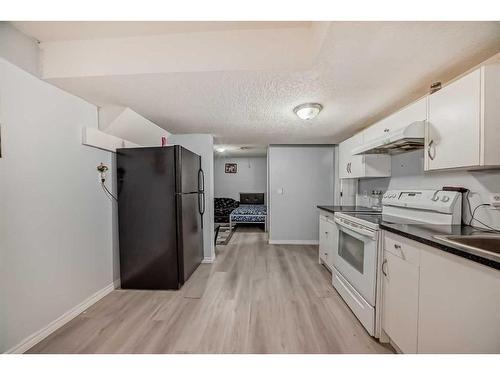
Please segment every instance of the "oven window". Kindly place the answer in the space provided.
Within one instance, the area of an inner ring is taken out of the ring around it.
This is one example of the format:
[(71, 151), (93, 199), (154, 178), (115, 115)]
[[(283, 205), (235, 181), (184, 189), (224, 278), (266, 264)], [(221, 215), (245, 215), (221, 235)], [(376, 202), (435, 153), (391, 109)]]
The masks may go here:
[(363, 275), (364, 255), (364, 242), (340, 230), (339, 233), (339, 242), (338, 253), (341, 258), (348, 263), (353, 267), (359, 272)]

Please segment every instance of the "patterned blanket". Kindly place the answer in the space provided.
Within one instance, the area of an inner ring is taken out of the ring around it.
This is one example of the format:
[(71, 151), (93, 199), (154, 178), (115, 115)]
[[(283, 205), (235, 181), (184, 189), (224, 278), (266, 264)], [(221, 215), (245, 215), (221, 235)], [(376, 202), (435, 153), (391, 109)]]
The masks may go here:
[(237, 208), (231, 212), (231, 222), (265, 222), (267, 213), (267, 207), (264, 205), (241, 205)]

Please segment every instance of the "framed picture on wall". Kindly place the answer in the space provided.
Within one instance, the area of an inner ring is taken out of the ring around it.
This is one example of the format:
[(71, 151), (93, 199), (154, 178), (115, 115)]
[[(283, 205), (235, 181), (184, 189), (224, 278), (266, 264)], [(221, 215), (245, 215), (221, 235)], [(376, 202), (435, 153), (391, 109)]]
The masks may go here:
[(237, 164), (235, 163), (225, 163), (225, 173), (237, 173)]

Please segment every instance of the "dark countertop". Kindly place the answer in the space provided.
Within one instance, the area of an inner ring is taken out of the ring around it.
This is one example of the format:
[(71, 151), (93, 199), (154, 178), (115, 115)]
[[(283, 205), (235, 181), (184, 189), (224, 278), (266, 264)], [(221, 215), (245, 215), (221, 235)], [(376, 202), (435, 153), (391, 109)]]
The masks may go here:
[(340, 212), (346, 212), (344, 213), (353, 212), (361, 212), (376, 213), (380, 213), (380, 211), (377, 211), (371, 208), (362, 206), (344, 206), (340, 205), (334, 206), (324, 206), (318, 205), (317, 208), (327, 211), (331, 213)]
[(412, 224), (400, 224), (387, 222), (382, 220), (379, 224), (381, 229), (397, 234), (410, 239), (433, 247), (471, 260), (496, 269), (500, 270), (500, 262), (488, 259), (475, 254), (472, 254), (461, 248), (450, 243), (434, 238), (437, 235), (458, 235), (491, 234), (491, 232), (482, 231), (468, 226), (458, 225), (434, 225)]

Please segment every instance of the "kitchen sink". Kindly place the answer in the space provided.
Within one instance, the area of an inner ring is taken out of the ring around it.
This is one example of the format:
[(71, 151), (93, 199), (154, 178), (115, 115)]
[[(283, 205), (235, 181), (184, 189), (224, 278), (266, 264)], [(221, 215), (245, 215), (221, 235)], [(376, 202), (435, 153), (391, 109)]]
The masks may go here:
[(469, 253), (481, 256), (482, 257), (496, 261), (500, 261), (500, 235), (440, 235), (433, 238), (452, 244), (459, 248), (464, 250)]

